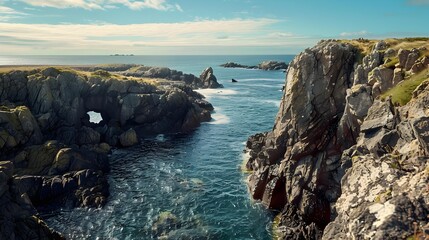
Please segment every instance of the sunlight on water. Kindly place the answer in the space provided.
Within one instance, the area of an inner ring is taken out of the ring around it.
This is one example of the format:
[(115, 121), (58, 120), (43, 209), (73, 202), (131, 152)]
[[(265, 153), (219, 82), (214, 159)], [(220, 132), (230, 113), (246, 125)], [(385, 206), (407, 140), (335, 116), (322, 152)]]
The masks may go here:
[(212, 120), (207, 124), (226, 124), (230, 123), (230, 118), (224, 114), (222, 113), (222, 109), (218, 107), (217, 107), (215, 111), (212, 114)]
[[(109, 159), (111, 167), (109, 175), (110, 194), (107, 205), (101, 209), (62, 209), (57, 212), (43, 215), (47, 223), (55, 229), (64, 233), (68, 239), (214, 239), (272, 239), (271, 225), (273, 216), (259, 203), (250, 199), (245, 182), (246, 174), (240, 169), (248, 156), (242, 152), (248, 136), (256, 133), (271, 130), (282, 94), (277, 88), (284, 83), (284, 72), (235, 69), (225, 69), (218, 67), (213, 67), (215, 75), (226, 88), (197, 91), (206, 96), (215, 108), (212, 121), (187, 134), (161, 134), (143, 139), (141, 144), (131, 148), (114, 150)], [(203, 69), (208, 65), (217, 66), (222, 63), (224, 59), (216, 63), (191, 60), (188, 65), (195, 69)], [(243, 84), (231, 83), (231, 78), (250, 80)], [(179, 68), (186, 73), (187, 69)]]

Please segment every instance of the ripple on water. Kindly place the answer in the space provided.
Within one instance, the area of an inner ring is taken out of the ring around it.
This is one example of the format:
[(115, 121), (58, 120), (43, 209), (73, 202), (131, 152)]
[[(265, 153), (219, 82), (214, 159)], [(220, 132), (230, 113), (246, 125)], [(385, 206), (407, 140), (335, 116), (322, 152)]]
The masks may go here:
[[(261, 204), (249, 200), (243, 174), (239, 169), (244, 158), (242, 150), (248, 136), (257, 132), (267, 131), (274, 121), (277, 110), (275, 104), (281, 97), (281, 92), (277, 92), (274, 87), (264, 88), (251, 86), (252, 79), (248, 79), (250, 84), (234, 85), (234, 89), (201, 90), (200, 92), (209, 97), (216, 110), (213, 114), (214, 121), (209, 124), (204, 124), (193, 132), (188, 134), (163, 134), (145, 139), (140, 145), (131, 148), (115, 150), (110, 158), (111, 169), (109, 180), (111, 196), (105, 208), (93, 210), (82, 209), (62, 210), (47, 218), (47, 223), (59, 231), (64, 232), (69, 239), (157, 239), (162, 235), (155, 230), (163, 228), (162, 224), (168, 224), (166, 233), (170, 239), (188, 238), (189, 239), (270, 239), (271, 214), (266, 211)], [(271, 82), (262, 83), (254, 81), (259, 84), (271, 84)], [(279, 84), (273, 80), (272, 84)]]

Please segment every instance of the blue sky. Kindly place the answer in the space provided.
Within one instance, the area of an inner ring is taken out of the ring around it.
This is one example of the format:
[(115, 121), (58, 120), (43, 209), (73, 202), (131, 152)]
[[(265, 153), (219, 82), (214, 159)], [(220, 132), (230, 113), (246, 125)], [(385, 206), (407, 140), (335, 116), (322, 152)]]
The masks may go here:
[(113, 53), (136, 54), (295, 54), (323, 39), (332, 38), (375, 38), (423, 36), (429, 36), (429, 0), (364, 0), (356, 1), (324, 0), (197, 0), (60, 0), (0, 0), (0, 54), (109, 54)]

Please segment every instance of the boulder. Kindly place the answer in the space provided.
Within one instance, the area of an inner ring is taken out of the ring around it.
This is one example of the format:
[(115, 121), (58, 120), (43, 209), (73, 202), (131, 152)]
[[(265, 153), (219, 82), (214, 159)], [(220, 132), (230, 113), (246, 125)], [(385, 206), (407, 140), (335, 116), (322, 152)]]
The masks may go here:
[(77, 140), (77, 144), (82, 145), (92, 144), (96, 144), (100, 143), (100, 133), (99, 133), (91, 128), (89, 127), (85, 127), (84, 125), (79, 131)]
[(426, 56), (416, 61), (414, 65), (411, 68), (411, 72), (414, 74), (418, 73), (424, 70), (429, 68), (429, 57)]
[(386, 58), (392, 58), (396, 56), (397, 55), (397, 51), (395, 49), (389, 48), (385, 51), (384, 56)]
[(412, 49), (410, 53), (408, 55), (407, 60), (405, 66), (404, 66), (406, 71), (410, 70), (412, 67), (416, 62), (420, 56), (420, 54), (419, 50), (415, 49)]
[(394, 86), (395, 86), (403, 80), (404, 80), (404, 73), (402, 69), (400, 68), (395, 68), (394, 70), (392, 83), (393, 85)]
[[(375, 97), (391, 88), (393, 86), (393, 82), (394, 72), (392, 69), (383, 67), (378, 67), (374, 68), (370, 75), (369, 80), (369, 85), (373, 85), (373, 89), (377, 89), (373, 91), (373, 96)], [(377, 86), (374, 86), (377, 82)]]
[(12, 107), (3, 106), (0, 110), (0, 149), (4, 148), (7, 149), (13, 148), (19, 146), (17, 145), (24, 146), (27, 144), (37, 144), (41, 143), (42, 139), (42, 134), (40, 130), (39, 126), (36, 120), (28, 108), (24, 106)]
[(138, 138), (137, 134), (135, 130), (131, 128), (131, 129), (128, 130), (120, 135), (119, 138), (120, 144), (124, 147), (129, 147), (137, 144), (138, 142)]
[(401, 68), (405, 68), (408, 58), (408, 56), (410, 53), (410, 51), (405, 49), (399, 49), (398, 53), (399, 63)]

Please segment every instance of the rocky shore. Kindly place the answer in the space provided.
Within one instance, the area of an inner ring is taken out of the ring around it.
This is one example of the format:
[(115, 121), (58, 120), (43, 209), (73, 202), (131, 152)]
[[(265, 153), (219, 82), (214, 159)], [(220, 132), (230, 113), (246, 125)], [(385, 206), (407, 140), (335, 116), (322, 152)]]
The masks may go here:
[(404, 239), (408, 238), (421, 239), (429, 235), (428, 215), (429, 211), (429, 170), (428, 157), (429, 113), (427, 109), (429, 96), (428, 55), (429, 39), (391, 39), (383, 41), (356, 40), (352, 41), (322, 41), (313, 48), (307, 49), (296, 57), (289, 66), (286, 81), (286, 87), (278, 114), (272, 131), (251, 136), (246, 144), (250, 157), (245, 166), (252, 172), (248, 178), (248, 185), (252, 197), (263, 202), (266, 206), (280, 212), (275, 231), (280, 239)]
[(237, 63), (233, 62), (229, 62), (221, 65), (219, 66), (226, 68), (237, 68), (254, 69), (258, 69), (267, 71), (276, 70), (286, 70), (288, 66), (289, 65), (284, 62), (272, 61), (266, 61), (262, 62), (256, 66), (252, 66), (244, 65)]
[[(131, 70), (119, 64), (101, 67), (57, 68), (50, 67), (0, 73), (0, 239), (62, 239), (61, 235), (50, 229), (38, 217), (38, 211), (75, 207), (100, 207), (105, 204), (109, 195), (107, 176), (109, 169), (108, 155), (112, 147), (127, 147), (137, 144), (140, 137), (149, 134), (190, 131), (211, 118), (212, 105), (200, 94), (193, 91), (192, 87), (220, 87), (211, 68), (204, 69), (200, 79), (194, 76), (192, 81), (186, 81), (186, 77), (173, 81), (158, 75), (132, 75), (117, 73)], [(97, 124), (90, 122), (88, 111), (100, 112), (103, 120)]]

